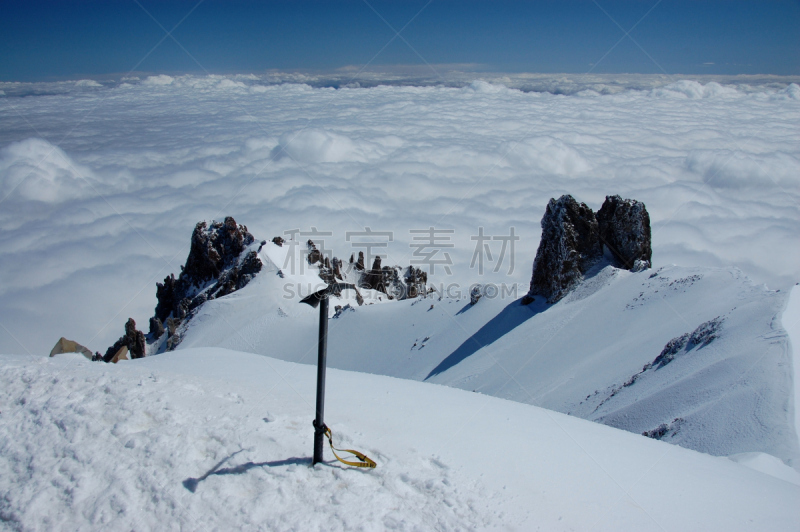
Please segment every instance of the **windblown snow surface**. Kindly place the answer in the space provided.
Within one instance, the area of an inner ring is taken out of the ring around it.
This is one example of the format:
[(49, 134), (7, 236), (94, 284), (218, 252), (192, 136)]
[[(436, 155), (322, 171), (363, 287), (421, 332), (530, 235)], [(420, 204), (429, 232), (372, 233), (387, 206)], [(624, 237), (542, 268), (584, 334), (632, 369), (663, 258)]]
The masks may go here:
[(329, 370), (326, 419), (339, 446), (360, 449), (379, 462), (376, 470), (344, 468), (327, 452), (325, 464), (310, 468), (315, 368), (223, 349), (192, 349), (111, 365), (89, 362), (79, 354), (52, 358), (0, 355), (0, 527), (10, 530), (140, 529), (249, 530), (795, 530), (800, 514), (800, 486), (728, 461), (546, 410), (456, 389), (353, 372)]

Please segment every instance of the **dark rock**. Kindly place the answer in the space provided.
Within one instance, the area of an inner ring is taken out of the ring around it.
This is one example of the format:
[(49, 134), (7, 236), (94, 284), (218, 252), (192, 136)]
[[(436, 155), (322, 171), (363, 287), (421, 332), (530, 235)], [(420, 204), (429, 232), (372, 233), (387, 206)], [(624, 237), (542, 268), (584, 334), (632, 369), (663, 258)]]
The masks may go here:
[[(342, 264), (341, 260), (336, 257), (334, 257), (332, 262), (333, 266), (333, 274), (336, 279), (340, 280), (344, 279), (342, 271)], [(352, 255), (351, 258), (352, 260)]]
[[(238, 225), (232, 217), (226, 217), (224, 223), (214, 222), (209, 225), (202, 221), (196, 225), (191, 238), (191, 247), (186, 263), (177, 279), (173, 273), (165, 279), (163, 283), (157, 283), (157, 304), (154, 316), (164, 323), (170, 315), (182, 319), (191, 311), (207, 300), (223, 296), (245, 286), (261, 268), (261, 262), (255, 251), (251, 251), (240, 263), (240, 254), (256, 240), (247, 230), (246, 226)], [(205, 289), (207, 293), (197, 297), (207, 284), (216, 285)]]
[(166, 329), (170, 337), (175, 335), (176, 333), (177, 326), (180, 324), (180, 320), (177, 320), (171, 317), (167, 319), (166, 325), (167, 325)]
[(406, 298), (412, 298), (426, 294), (427, 284), (427, 273), (418, 268), (410, 265), (405, 270), (403, 277), (406, 288)]
[(650, 218), (644, 203), (615, 195), (606, 197), (605, 201), (596, 216), (598, 222), (600, 241), (612, 254), (620, 266), (625, 269), (633, 269), (637, 271), (650, 267), (652, 256)]
[(166, 350), (169, 351), (173, 351), (179, 344), (181, 340), (180, 336), (176, 335), (172, 335), (167, 339)]
[(471, 288), (470, 293), (470, 304), (475, 305), (483, 295), (482, 286), (480, 285), (476, 285)]
[(724, 318), (718, 316), (712, 320), (707, 321), (699, 326), (691, 333), (688, 344), (690, 349), (695, 346), (704, 347), (717, 338)]
[(119, 338), (115, 344), (108, 348), (103, 358), (107, 363), (116, 355), (123, 346), (125, 346), (133, 359), (145, 357), (145, 339), (144, 334), (136, 329), (135, 321), (131, 318), (125, 323), (125, 335)]
[(145, 341), (144, 334), (140, 331), (136, 329), (135, 321), (130, 317), (125, 326), (126, 337), (132, 340), (131, 342), (126, 344), (133, 358), (141, 358), (145, 356)]
[[(247, 230), (246, 226), (237, 224), (232, 217), (226, 217), (224, 222), (198, 222), (192, 234), (190, 252), (178, 278), (173, 274), (165, 278), (163, 283), (157, 283), (157, 302), (154, 318), (162, 324), (160, 330), (163, 335), (164, 324), (173, 319), (173, 328), (168, 327), (168, 349), (173, 348), (180, 342), (180, 335), (176, 335), (175, 328), (178, 323), (191, 317), (196, 309), (206, 302), (229, 294), (246, 286), (263, 267), (256, 251), (244, 252), (256, 240)], [(155, 341), (159, 328), (151, 321), (150, 341)], [(284, 240), (276, 236), (272, 241), (281, 246)], [(267, 241), (261, 241), (262, 247)]]
[(349, 312), (355, 311), (355, 309), (349, 304), (344, 305), (346, 306), (336, 305), (335, 310), (334, 308), (335, 312), (332, 318), (336, 319), (340, 318), (344, 313)]
[(309, 265), (313, 265), (321, 260), (322, 256), (320, 252), (312, 240), (309, 239), (307, 243), (308, 250), (308, 254), (307, 259)]
[(655, 367), (655, 369), (659, 369), (672, 361), (678, 353), (682, 351), (687, 345), (690, 334), (683, 334), (681, 336), (671, 339), (665, 346), (660, 353), (646, 369), (651, 367)]
[(654, 429), (648, 431), (644, 431), (641, 435), (654, 439), (661, 440), (667, 437), (673, 437), (679, 433), (685, 421), (683, 418), (678, 417), (668, 424), (664, 422)]
[[(398, 266), (391, 267), (382, 265), (382, 258), (378, 256), (374, 260), (372, 268), (362, 274), (358, 283), (359, 287), (375, 290), (386, 294), (389, 299), (403, 300), (425, 294), (427, 289), (427, 273), (411, 265), (405, 268)], [(359, 261), (363, 263), (363, 252), (359, 252)]]
[(669, 431), (669, 426), (664, 423), (652, 430), (643, 432), (642, 435), (651, 438), (659, 440), (663, 438)]
[(174, 311), (178, 299), (177, 294), (183, 291), (183, 285), (179, 286), (174, 274), (165, 278), (163, 283), (157, 283), (156, 298), (157, 296), (157, 305), (155, 311), (155, 316), (163, 322)]
[(280, 247), (282, 247), (282, 246), (285, 241), (282, 237), (278, 236), (277, 236), (272, 239), (272, 241), (273, 243)]
[(263, 265), (256, 251), (251, 251), (246, 254), (239, 265), (238, 272), (237, 290), (243, 288), (262, 269)]
[(565, 195), (556, 200), (551, 198), (541, 222), (542, 234), (533, 267), (533, 273), (529, 296), (542, 295), (551, 303), (558, 301), (577, 284), (583, 279), (583, 274), (602, 256), (602, 249), (599, 238), (599, 227), (593, 211), (584, 203), (578, 203), (571, 195)]
[(660, 354), (650, 364), (646, 365), (643, 371), (652, 368), (659, 369), (665, 366), (671, 362), (676, 358), (696, 348), (702, 348), (708, 345), (718, 337), (724, 318), (718, 317), (703, 323), (696, 328), (692, 333), (687, 333), (673, 339), (668, 342)]
[(159, 338), (165, 333), (163, 322), (159, 318), (154, 316), (150, 318), (149, 323), (149, 335), (155, 339)]
[[(376, 256), (371, 269), (361, 278), (361, 287), (380, 291), (386, 293), (386, 281), (384, 277), (381, 265), (382, 261), (380, 256)], [(363, 263), (363, 253), (359, 252), (359, 261)]]
[(217, 278), (222, 270), (234, 264), (243, 250), (254, 242), (254, 238), (247, 230), (245, 226), (238, 225), (232, 217), (226, 217), (223, 223), (213, 222), (209, 228), (205, 222), (199, 222), (196, 226), (192, 236), (190, 252), (181, 276), (184, 274), (196, 284), (200, 284), (213, 278)]
[[(362, 251), (359, 251), (358, 258), (355, 267), (356, 270), (360, 271), (364, 271), (365, 269), (364, 259), (364, 255)], [(351, 257), (351, 264), (352, 262), (352, 255)]]

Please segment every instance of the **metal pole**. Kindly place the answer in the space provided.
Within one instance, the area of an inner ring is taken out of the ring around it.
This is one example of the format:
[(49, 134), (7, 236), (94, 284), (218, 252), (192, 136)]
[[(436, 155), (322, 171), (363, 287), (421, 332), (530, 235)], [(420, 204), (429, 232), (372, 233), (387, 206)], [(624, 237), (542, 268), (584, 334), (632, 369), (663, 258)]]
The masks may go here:
[(320, 301), (320, 315), (318, 349), (317, 386), (316, 395), (316, 418), (314, 422), (315, 433), (314, 438), (314, 451), (312, 465), (323, 461), (324, 425), (324, 409), (327, 343), (328, 321), (328, 294), (323, 294)]

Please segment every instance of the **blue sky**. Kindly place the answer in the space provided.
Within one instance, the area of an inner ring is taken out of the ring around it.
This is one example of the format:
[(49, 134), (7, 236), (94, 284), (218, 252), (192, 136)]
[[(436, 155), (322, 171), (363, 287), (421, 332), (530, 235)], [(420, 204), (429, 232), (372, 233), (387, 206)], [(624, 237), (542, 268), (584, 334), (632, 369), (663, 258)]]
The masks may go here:
[(206, 0), (182, 1), (129, 0), (82, 1), (0, 1), (0, 81), (37, 80), (125, 74), (130, 71), (146, 73), (207, 72), (259, 72), (269, 69), (332, 70), (348, 66), (369, 66), (469, 64), (471, 69), (518, 72), (718, 74), (800, 74), (800, 3), (796, 1), (676, 0), (518, 1), (425, 0), (235, 1)]

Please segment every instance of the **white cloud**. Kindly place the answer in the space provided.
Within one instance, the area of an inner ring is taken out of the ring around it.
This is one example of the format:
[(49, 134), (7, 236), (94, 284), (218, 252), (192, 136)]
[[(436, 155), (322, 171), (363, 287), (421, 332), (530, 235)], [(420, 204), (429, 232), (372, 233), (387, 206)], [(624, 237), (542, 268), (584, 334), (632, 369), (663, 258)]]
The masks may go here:
[(589, 164), (578, 150), (557, 139), (550, 137), (535, 137), (505, 144), (503, 149), (509, 152), (509, 158), (514, 159), (522, 166), (527, 166), (540, 173), (564, 176), (571, 176), (590, 170)]
[(103, 86), (99, 83), (93, 80), (87, 79), (83, 79), (85, 80), (80, 80), (75, 82), (76, 87), (101, 87)]
[(778, 151), (756, 154), (743, 152), (739, 150), (700, 150), (691, 152), (687, 158), (687, 168), (701, 175), (708, 184), (713, 187), (738, 188), (771, 186), (796, 190), (800, 187), (800, 160), (795, 156)]
[[(179, 269), (188, 252), (189, 237), (196, 221), (232, 215), (259, 238), (269, 239), (293, 228), (333, 231), (325, 245), (344, 258), (354, 251), (344, 234), (364, 227), (395, 232), (388, 262), (408, 263), (414, 251), (409, 230), (433, 227), (454, 229), (452, 255), (454, 281), (466, 285), (477, 279), (470, 265), (478, 226), (489, 234), (506, 235), (512, 225), (519, 236), (511, 281), (527, 284), (540, 233), (539, 223), (548, 199), (568, 192), (597, 210), (608, 193), (644, 200), (652, 217), (654, 264), (735, 265), (758, 281), (779, 289), (799, 281), (800, 176), (800, 87), (751, 84), (741, 89), (696, 81), (667, 84), (659, 94), (649, 77), (579, 78), (511, 77), (501, 82), (488, 77), (465, 88), (383, 86), (367, 89), (316, 89), (306, 85), (261, 85), (264, 76), (153, 76), (118, 88), (76, 88), (74, 82), (51, 85), (1, 85), (7, 93), (65, 92), (57, 95), (0, 98), (0, 191), (9, 197), (0, 204), (0, 323), (33, 350), (46, 353), (63, 334), (101, 351), (122, 333), (122, 323), (130, 315), (144, 327), (155, 306), (155, 281)], [(498, 83), (537, 84), (571, 96), (497, 88)], [(23, 349), (0, 328), (0, 353)]]
[(277, 160), (288, 156), (295, 161), (301, 163), (332, 163), (352, 161), (359, 162), (365, 162), (365, 158), (356, 144), (346, 136), (315, 128), (286, 133), (281, 136), (279, 146), (273, 154)]
[(85, 166), (75, 164), (64, 151), (44, 140), (37, 138), (31, 138), (10, 144), (0, 150), (0, 191), (2, 197), (15, 196), (23, 200), (57, 203), (92, 194), (92, 185), (89, 180), (93, 177), (92, 171)]
[(696, 99), (720, 97), (726, 97), (733, 98), (742, 96), (744, 95), (734, 88), (723, 86), (716, 82), (710, 82), (704, 85), (696, 81), (688, 80), (682, 80), (653, 90), (653, 95), (658, 96), (676, 96), (685, 97), (691, 99)]
[(149, 76), (141, 83), (144, 85), (169, 85), (174, 82), (174, 78), (170, 76), (166, 75), (156, 75), (154, 76)]

